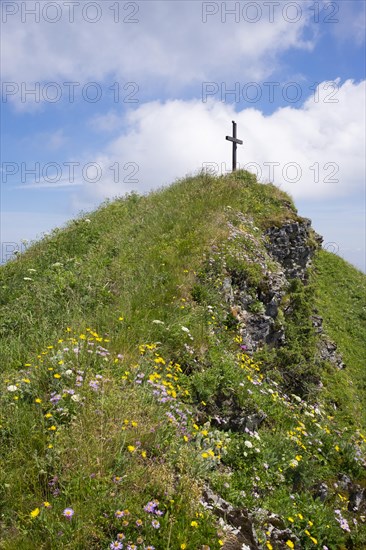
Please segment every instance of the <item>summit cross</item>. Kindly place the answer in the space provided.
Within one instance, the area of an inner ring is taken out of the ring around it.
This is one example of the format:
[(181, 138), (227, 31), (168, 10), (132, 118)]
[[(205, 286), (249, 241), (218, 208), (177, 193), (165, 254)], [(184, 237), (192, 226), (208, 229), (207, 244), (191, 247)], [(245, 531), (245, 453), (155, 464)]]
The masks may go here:
[(237, 144), (242, 145), (243, 141), (237, 138), (237, 125), (235, 121), (232, 121), (233, 127), (233, 133), (232, 137), (230, 136), (226, 136), (226, 140), (231, 141), (233, 145), (232, 158), (232, 172), (236, 171), (237, 155)]

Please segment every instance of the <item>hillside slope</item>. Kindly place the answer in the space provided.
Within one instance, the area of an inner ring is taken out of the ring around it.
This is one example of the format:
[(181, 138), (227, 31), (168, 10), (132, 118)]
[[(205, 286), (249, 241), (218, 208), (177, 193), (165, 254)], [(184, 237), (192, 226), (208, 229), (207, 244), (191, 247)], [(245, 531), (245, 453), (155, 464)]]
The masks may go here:
[(306, 219), (299, 217), (290, 197), (272, 185), (260, 185), (248, 171), (221, 177), (200, 174), (143, 197), (135, 194), (106, 204), (33, 245), (28, 251), (0, 269), (1, 458), (0, 501), (1, 548), (68, 549), (103, 548), (164, 549), (361, 548), (366, 547), (365, 516), (366, 511), (364, 385), (363, 343), (365, 331), (364, 275), (336, 257), (320, 250), (320, 240)]

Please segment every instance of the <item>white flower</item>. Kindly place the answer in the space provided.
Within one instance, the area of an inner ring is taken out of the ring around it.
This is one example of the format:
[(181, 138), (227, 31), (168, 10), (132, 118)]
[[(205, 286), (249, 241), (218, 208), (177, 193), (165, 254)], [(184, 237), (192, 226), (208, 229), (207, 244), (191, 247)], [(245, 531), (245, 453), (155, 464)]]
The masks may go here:
[(53, 264), (52, 263), (52, 267), (62, 267), (63, 265), (62, 263), (58, 262), (57, 262)]
[(164, 325), (164, 322), (160, 320), (153, 320), (152, 323), (156, 324), (160, 324)]
[(18, 390), (17, 386), (13, 385), (9, 385), (7, 388), (8, 391), (10, 392), (14, 392)]
[(70, 376), (74, 373), (73, 372), (71, 369), (67, 369), (69, 370), (66, 370), (64, 374), (66, 375), (64, 376)]
[(24, 277), (23, 280), (26, 281), (32, 281), (33, 279), (29, 277)]
[(81, 398), (82, 397), (78, 394), (74, 394), (71, 396), (71, 400), (73, 400), (75, 402), (80, 402)]
[(91, 223), (91, 220), (88, 218), (87, 217), (84, 221), (86, 222), (84, 223)]
[(183, 326), (181, 327), (183, 331), (189, 333), (190, 331), (187, 327)]
[(30, 268), (28, 270), (29, 273), (33, 273), (36, 272), (36, 269)]
[(247, 439), (244, 443), (247, 448), (252, 448), (253, 446), (253, 444), (248, 440)]

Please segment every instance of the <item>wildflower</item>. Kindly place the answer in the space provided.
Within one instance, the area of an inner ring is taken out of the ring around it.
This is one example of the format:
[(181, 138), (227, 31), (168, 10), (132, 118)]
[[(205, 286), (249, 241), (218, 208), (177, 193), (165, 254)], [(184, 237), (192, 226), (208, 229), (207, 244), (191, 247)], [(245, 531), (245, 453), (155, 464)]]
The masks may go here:
[(120, 518), (124, 516), (124, 512), (119, 510), (118, 509), (115, 513), (115, 517), (118, 518)]
[(294, 548), (294, 544), (291, 540), (287, 540), (286, 545), (287, 546), (292, 549)]
[(51, 431), (56, 431), (57, 429), (58, 428), (54, 425), (53, 425), (49, 428), (47, 428)]
[(142, 458), (146, 458), (147, 454), (146, 451), (142, 451), (141, 454)]
[(273, 547), (269, 541), (268, 542), (267, 540), (266, 545), (268, 549), (269, 550), (273, 550)]
[(197, 521), (192, 521), (191, 523), (191, 527), (197, 528), (198, 526), (198, 525)]
[(148, 545), (146, 548), (146, 550), (155, 550), (155, 547), (151, 545)]
[(31, 518), (33, 518), (37, 517), (40, 513), (40, 509), (38, 507), (36, 508), (32, 511), (30, 513)]
[(8, 391), (10, 392), (14, 392), (18, 390), (17, 386), (13, 385), (9, 385), (7, 388)]
[(110, 544), (110, 548), (113, 550), (114, 549), (120, 550), (124, 547), (123, 546), (119, 541), (115, 541)]
[(47, 508), (51, 507), (51, 505), (48, 501), (44, 501), (46, 502), (43, 502), (44, 507)]
[(248, 448), (252, 448), (253, 446), (253, 445), (250, 441), (246, 440), (244, 443), (244, 445)]
[(119, 540), (123, 540), (125, 539), (125, 535), (122, 533), (118, 533), (117, 535), (117, 539)]
[(64, 508), (63, 514), (66, 518), (71, 519), (74, 514), (74, 510), (71, 508), (66, 508), (65, 510)]
[(159, 521), (155, 520), (152, 520), (151, 524), (154, 529), (158, 529), (160, 528), (160, 524)]
[(141, 519), (137, 519), (136, 522), (136, 526), (138, 527), (142, 527), (143, 523)]
[(59, 373), (55, 373), (54, 376), (55, 379), (57, 379), (61, 378), (61, 375)]
[(132, 445), (129, 445), (127, 448), (127, 450), (131, 453), (133, 453), (136, 449), (136, 447)]
[(180, 548), (181, 550), (185, 550), (187, 547), (185, 543), (184, 543), (182, 544), (181, 544)]
[(294, 521), (295, 520), (291, 517), (286, 518), (288, 519), (288, 522), (289, 520), (292, 524)]
[(39, 404), (43, 402), (42, 401), (40, 398), (36, 398), (35, 401), (35, 403)]

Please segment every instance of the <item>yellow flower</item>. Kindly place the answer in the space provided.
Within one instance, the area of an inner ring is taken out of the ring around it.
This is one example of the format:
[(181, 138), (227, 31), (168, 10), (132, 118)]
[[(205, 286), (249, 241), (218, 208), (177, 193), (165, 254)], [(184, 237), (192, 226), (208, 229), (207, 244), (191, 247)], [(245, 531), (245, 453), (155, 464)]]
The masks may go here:
[(142, 451), (141, 454), (142, 458), (146, 458), (147, 454), (146, 451)]
[(311, 541), (315, 544), (317, 544), (317, 542), (318, 542), (316, 538), (312, 537), (310, 537)]
[(338, 453), (340, 451), (340, 447), (337, 445), (335, 445), (335, 449)]
[(118, 320), (121, 321), (125, 320), (124, 319), (123, 316), (120, 316)]
[(52, 414), (51, 413), (47, 413), (43, 416), (45, 416), (45, 418), (51, 418), (52, 416)]
[(22, 382), (29, 384), (30, 383), (30, 379), (26, 378), (25, 378), (21, 380), (24, 381)]
[(61, 378), (61, 375), (57, 373), (55, 375), (54, 373), (54, 378), (58, 379)]
[(31, 511), (30, 515), (32, 519), (33, 518), (37, 517), (40, 513), (40, 509), (38, 507), (36, 508), (32, 511)]
[(36, 398), (35, 401), (35, 403), (39, 403), (38, 404), (42, 403), (42, 400), (40, 398)]
[(273, 550), (273, 547), (269, 541), (268, 542), (267, 540), (266, 545), (268, 549), (269, 550)]
[(185, 442), (188, 442), (189, 438), (188, 440), (188, 436), (184, 435), (183, 438)]
[(185, 543), (184, 543), (182, 544), (181, 544), (180, 548), (181, 550), (185, 550), (187, 547)]
[(52, 443), (51, 445), (50, 443), (48, 446), (49, 449), (52, 449), (53, 447)]
[(131, 445), (130, 444), (127, 448), (127, 450), (131, 453), (133, 453), (135, 450), (136, 449), (135, 446)]
[(286, 543), (287, 546), (292, 549), (294, 548), (294, 543), (290, 540), (289, 539)]
[(204, 458), (208, 458), (209, 456), (207, 452), (203, 452), (201, 456)]
[(192, 521), (191, 523), (191, 527), (197, 528), (198, 526), (198, 525), (197, 521)]
[(56, 426), (53, 425), (49, 428), (48, 429), (52, 431), (56, 431), (57, 430)]
[(44, 501), (46, 502), (43, 502), (44, 507), (49, 508), (47, 507), (51, 507), (51, 505), (48, 501)]
[(288, 522), (289, 520), (292, 524), (294, 521), (295, 520), (291, 517), (286, 518), (288, 519)]
[(301, 521), (302, 520), (304, 519), (301, 513), (298, 513), (297, 515)]

